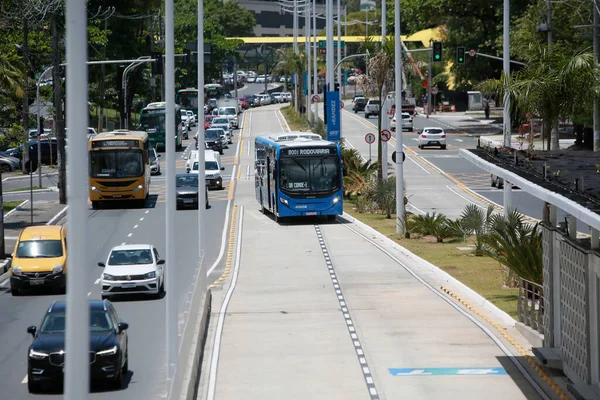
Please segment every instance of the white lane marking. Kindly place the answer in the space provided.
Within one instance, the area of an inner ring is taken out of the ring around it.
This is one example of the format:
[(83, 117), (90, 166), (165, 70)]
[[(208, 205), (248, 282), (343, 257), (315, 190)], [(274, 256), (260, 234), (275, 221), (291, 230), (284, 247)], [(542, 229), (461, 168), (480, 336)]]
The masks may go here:
[(455, 194), (469, 203), (473, 204), (485, 210), (488, 208), (486, 207), (485, 207), (481, 205), (476, 203), (477, 202), (472, 201), (465, 197), (460, 194), (448, 186), (446, 186), (449, 190)]
[(237, 235), (235, 264), (231, 283), (221, 307), (216, 329), (215, 340), (209, 373), (208, 393), (207, 400), (213, 400), (215, 395), (216, 389), (217, 371), (220, 352), (221, 340), (226, 313), (231, 298), (236, 287), (239, 271), (241, 255), (241, 247), (243, 227), (244, 205), (240, 206), (238, 230)]
[(26, 375), (21, 382), (21, 384), (26, 384), (28, 381), (28, 376)]
[(147, 210), (146, 209), (145, 214), (148, 214), (149, 212), (149, 210)]
[(139, 225), (135, 224), (137, 225), (134, 225), (133, 229), (137, 229)]
[(126, 244), (126, 242), (122, 242), (121, 245), (122, 246)]
[(90, 296), (92, 292), (88, 292), (87, 297), (91, 297)]
[(132, 233), (129, 233), (127, 236), (128, 238), (132, 236)]
[(140, 221), (143, 221), (144, 219), (144, 217), (142, 217), (141, 216)]
[(100, 283), (101, 279), (99, 278), (93, 283), (96, 285)]
[(407, 157), (409, 158), (407, 159), (411, 161), (420, 168), (426, 173), (429, 175), (430, 173), (431, 172), (417, 162), (411, 157)]
[(417, 207), (411, 203), (409, 201), (408, 206), (411, 208), (417, 211), (423, 215), (424, 215), (427, 213)]
[(246, 170), (246, 180), (249, 180), (250, 170), (250, 166), (248, 163)]
[(462, 143), (464, 141), (461, 139), (453, 139), (455, 140)]

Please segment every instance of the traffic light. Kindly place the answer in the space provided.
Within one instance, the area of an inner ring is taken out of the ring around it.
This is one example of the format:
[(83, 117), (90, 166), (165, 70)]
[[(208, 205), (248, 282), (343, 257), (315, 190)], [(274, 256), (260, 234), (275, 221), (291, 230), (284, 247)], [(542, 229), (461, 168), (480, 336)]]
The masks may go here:
[(339, 92), (340, 91), (340, 87), (339, 83), (336, 82), (334, 85), (334, 90), (335, 92)]
[(187, 65), (191, 62), (192, 54), (191, 55), (191, 50), (187, 49), (185, 50), (184, 63), (186, 65)]
[(152, 59), (155, 59), (156, 61), (152, 63), (152, 74), (155, 75), (162, 75), (163, 73), (163, 60), (162, 53), (158, 52), (155, 52), (151, 54)]
[(465, 48), (463, 47), (457, 47), (457, 63), (459, 64), (463, 64), (465, 61)]
[(433, 42), (433, 62), (441, 62), (442, 60), (442, 42)]

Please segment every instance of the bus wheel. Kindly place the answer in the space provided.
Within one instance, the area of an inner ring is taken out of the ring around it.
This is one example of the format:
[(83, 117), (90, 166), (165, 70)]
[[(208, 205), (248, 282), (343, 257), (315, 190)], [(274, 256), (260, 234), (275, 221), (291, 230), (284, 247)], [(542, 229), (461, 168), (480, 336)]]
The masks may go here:
[(92, 208), (94, 209), (98, 209), (99, 207), (99, 201), (93, 201), (91, 202), (92, 204)]

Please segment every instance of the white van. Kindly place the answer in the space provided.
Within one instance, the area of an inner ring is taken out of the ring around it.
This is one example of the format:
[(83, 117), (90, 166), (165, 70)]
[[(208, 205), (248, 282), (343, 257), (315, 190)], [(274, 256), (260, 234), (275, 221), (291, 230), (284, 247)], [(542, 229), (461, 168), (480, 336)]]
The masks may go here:
[[(205, 150), (205, 174), (206, 184), (208, 188), (212, 188), (223, 189), (223, 180), (221, 175), (221, 171), (225, 169), (223, 166), (221, 166), (219, 153), (212, 150)], [(187, 171), (193, 173), (198, 173), (198, 161), (196, 157), (196, 160), (192, 162), (192, 169)]]
[(198, 160), (198, 150), (192, 150), (189, 154), (186, 163), (186, 171), (189, 172), (192, 168), (194, 164), (194, 162), (197, 162)]

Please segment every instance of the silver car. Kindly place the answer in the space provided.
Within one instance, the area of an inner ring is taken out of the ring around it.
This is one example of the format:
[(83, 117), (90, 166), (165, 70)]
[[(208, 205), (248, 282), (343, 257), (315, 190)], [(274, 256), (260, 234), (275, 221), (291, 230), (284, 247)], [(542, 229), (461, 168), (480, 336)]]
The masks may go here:
[(21, 162), (18, 158), (14, 157), (11, 156), (4, 152), (0, 152), (0, 169), (3, 173), (7, 172), (11, 172), (15, 170), (17, 170), (21, 168)]
[(226, 137), (227, 135), (227, 143), (225, 143), (225, 146), (228, 142), (228, 144), (232, 144), (232, 137), (230, 129), (230, 123), (228, 118), (224, 117), (213, 118), (211, 125), (211, 129), (214, 128), (223, 129), (225, 132)]
[(159, 175), (161, 174), (161, 165), (160, 161), (161, 155), (157, 154), (155, 148), (151, 148), (149, 149), (151, 168), (151, 174), (154, 175), (154, 174)]

